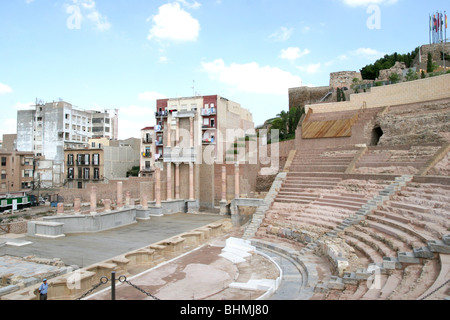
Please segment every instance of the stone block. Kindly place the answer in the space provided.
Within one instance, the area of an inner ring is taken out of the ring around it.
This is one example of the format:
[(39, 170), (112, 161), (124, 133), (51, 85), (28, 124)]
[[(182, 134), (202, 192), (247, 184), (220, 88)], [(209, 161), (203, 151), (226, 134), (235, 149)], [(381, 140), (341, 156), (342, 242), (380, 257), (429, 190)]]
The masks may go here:
[(390, 270), (401, 269), (402, 267), (398, 259), (399, 258), (391, 257), (383, 257), (382, 267), (385, 269)]
[(355, 276), (357, 280), (368, 280), (372, 275), (372, 273), (367, 271), (367, 269), (361, 268), (360, 268), (355, 272)]
[(430, 250), (430, 251), (440, 253), (450, 254), (450, 246), (445, 244), (445, 242), (444, 241), (436, 240), (432, 240), (428, 242), (428, 246)]
[(415, 257), (413, 253), (414, 252), (399, 252), (398, 255), (398, 261), (402, 263), (411, 263), (416, 264), (420, 263), (420, 259)]
[(345, 272), (341, 280), (344, 284), (348, 284), (357, 285), (359, 281), (358, 280), (356, 276), (356, 273), (352, 272)]
[(328, 281), (328, 287), (329, 289), (338, 290), (344, 290), (345, 288), (345, 284), (343, 283), (343, 279), (340, 278), (335, 276), (333, 276), (330, 279), (329, 283)]
[(418, 258), (431, 259), (433, 259), (434, 255), (430, 250), (428, 247), (423, 247), (419, 248), (414, 248), (413, 251), (414, 256)]
[(443, 241), (445, 245), (450, 245), (450, 234), (448, 235), (443, 236)]
[(4, 295), (10, 294), (11, 293), (20, 289), (20, 287), (16, 285), (11, 285), (4, 287), (0, 288), (0, 297)]

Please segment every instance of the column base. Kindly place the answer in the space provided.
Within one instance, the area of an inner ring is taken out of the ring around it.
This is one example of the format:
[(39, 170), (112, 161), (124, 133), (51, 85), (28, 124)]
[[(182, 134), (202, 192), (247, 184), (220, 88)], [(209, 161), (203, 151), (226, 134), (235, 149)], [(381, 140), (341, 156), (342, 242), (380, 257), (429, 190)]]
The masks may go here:
[(187, 212), (188, 213), (199, 213), (200, 210), (200, 206), (198, 201), (196, 200), (188, 200), (187, 202), (186, 200)]
[(230, 213), (227, 207), (228, 205), (227, 201), (221, 201), (220, 204), (220, 214), (222, 215), (226, 215), (230, 214)]

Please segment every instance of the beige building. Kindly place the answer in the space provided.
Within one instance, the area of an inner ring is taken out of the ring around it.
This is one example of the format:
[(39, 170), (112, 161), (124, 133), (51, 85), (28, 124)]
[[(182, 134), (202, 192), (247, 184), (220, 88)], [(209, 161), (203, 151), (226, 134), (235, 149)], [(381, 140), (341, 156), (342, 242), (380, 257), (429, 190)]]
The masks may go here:
[(65, 149), (66, 169), (65, 174), (66, 180), (65, 187), (72, 188), (84, 189), (88, 183), (99, 183), (104, 181), (104, 150), (101, 148), (93, 148), (89, 149)]
[[(238, 104), (220, 96), (216, 95), (157, 100), (156, 125), (154, 129), (155, 167), (162, 169), (163, 178), (166, 182), (164, 193), (166, 200), (188, 199), (192, 201), (198, 201), (200, 207), (212, 207), (221, 199), (217, 199), (218, 190), (222, 188), (221, 182), (215, 180), (217, 174), (215, 166), (230, 162), (229, 151), (234, 155), (234, 145), (239, 141), (245, 141), (245, 135), (254, 133), (254, 126), (252, 114)], [(233, 157), (231, 163), (236, 162)]]
[(31, 191), (33, 185), (34, 163), (34, 153), (18, 152), (12, 152), (0, 150), (0, 194), (10, 194), (16, 192), (27, 191)]
[(155, 134), (154, 127), (146, 127), (141, 130), (141, 139), (140, 160), (140, 177), (149, 177), (153, 174), (155, 166), (155, 153), (156, 147)]

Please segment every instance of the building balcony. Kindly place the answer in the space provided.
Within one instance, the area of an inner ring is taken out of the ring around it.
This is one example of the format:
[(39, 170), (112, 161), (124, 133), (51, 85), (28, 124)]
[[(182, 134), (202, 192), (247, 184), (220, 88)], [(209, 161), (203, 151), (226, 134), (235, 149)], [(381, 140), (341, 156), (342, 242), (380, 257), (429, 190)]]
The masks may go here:
[(212, 116), (217, 114), (217, 109), (215, 108), (210, 108), (208, 109), (202, 109), (201, 111), (201, 115), (204, 116)]
[(155, 142), (156, 146), (163, 146), (163, 141), (157, 141)]
[(152, 144), (153, 143), (153, 139), (151, 139), (143, 138), (142, 141), (143, 144)]
[(144, 152), (140, 155), (142, 155), (142, 157), (147, 158), (151, 158), (152, 157), (152, 153), (150, 152)]
[(189, 163), (196, 162), (197, 160), (197, 153), (195, 152), (195, 148), (190, 148), (170, 147), (165, 147), (164, 150), (164, 157), (163, 159), (165, 163)]
[(203, 139), (202, 142), (202, 144), (207, 145), (216, 144), (216, 143), (215, 139)]
[(216, 127), (214, 126), (207, 125), (203, 125), (202, 128), (202, 130), (216, 130)]
[(155, 117), (164, 117), (162, 118), (168, 117), (168, 111), (160, 111), (162, 112), (157, 112), (155, 113)]

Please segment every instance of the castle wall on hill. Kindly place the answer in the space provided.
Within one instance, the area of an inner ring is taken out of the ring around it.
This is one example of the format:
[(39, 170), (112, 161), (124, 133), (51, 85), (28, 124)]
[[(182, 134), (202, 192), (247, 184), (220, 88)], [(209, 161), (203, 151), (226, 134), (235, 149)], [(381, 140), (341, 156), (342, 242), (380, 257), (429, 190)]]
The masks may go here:
[(292, 88), (289, 89), (289, 109), (296, 107), (304, 107), (307, 105), (314, 104), (318, 102), (327, 95), (328, 92), (330, 92), (331, 88), (327, 86), (321, 87), (308, 87), (304, 87)]
[(359, 110), (364, 106), (367, 108), (375, 108), (398, 105), (407, 104), (450, 98), (450, 73), (445, 75), (422, 79), (414, 81), (395, 84), (387, 86), (377, 87), (373, 87), (370, 92), (365, 93), (353, 94), (350, 97), (350, 101), (331, 103), (327, 103), (304, 106), (307, 113), (311, 107), (314, 113), (338, 112), (340, 111)]

